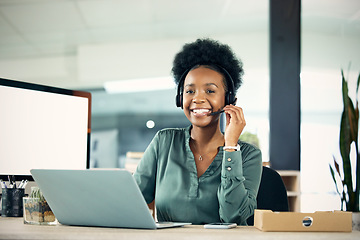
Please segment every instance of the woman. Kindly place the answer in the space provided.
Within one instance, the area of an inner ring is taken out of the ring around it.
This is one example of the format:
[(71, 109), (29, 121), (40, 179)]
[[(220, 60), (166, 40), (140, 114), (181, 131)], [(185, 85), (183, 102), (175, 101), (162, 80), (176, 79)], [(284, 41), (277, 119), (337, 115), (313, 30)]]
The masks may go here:
[[(183, 108), (184, 113), (192, 124), (186, 128), (179, 128), (165, 129), (158, 132), (148, 147), (134, 175), (147, 203), (151, 203), (155, 199), (158, 221), (191, 222), (195, 224), (201, 224), (215, 222), (234, 222), (240, 225), (246, 225), (247, 218), (252, 215), (256, 206), (256, 198), (261, 176), (262, 163), (260, 150), (253, 146), (238, 140), (246, 124), (243, 111), (240, 107), (235, 106), (235, 93), (242, 83), (241, 77), (243, 73), (242, 64), (235, 56), (228, 46), (210, 39), (199, 39), (192, 43), (184, 45), (183, 49), (175, 57), (172, 70), (175, 80), (178, 85), (177, 106)], [(220, 129), (220, 112), (226, 113), (226, 126), (224, 134)]]

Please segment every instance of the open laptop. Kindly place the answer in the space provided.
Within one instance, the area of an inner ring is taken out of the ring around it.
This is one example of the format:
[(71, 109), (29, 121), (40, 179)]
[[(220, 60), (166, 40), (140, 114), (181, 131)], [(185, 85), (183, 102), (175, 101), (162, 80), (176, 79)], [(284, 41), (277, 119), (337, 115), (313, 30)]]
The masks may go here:
[(156, 223), (153, 218), (138, 186), (130, 172), (121, 169), (113, 170), (62, 170), (34, 169), (30, 171), (33, 177), (43, 194), (58, 221), (62, 224), (69, 225), (107, 227), (136, 228), (152, 229), (184, 226), (192, 223)]

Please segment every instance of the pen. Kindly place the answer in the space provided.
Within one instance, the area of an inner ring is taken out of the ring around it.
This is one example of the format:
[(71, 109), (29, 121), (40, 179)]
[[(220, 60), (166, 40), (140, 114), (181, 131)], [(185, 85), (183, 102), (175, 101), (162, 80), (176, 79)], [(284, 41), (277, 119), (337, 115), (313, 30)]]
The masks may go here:
[(9, 187), (10, 188), (14, 187), (12, 185), (12, 184), (11, 180), (10, 175), (8, 175)]
[(24, 190), (28, 182), (28, 180), (25, 180), (22, 186), (22, 187)]
[(16, 183), (16, 179), (14, 175), (12, 175), (12, 180), (14, 188), (17, 188)]
[(24, 180), (22, 180), (19, 185), (18, 188), (22, 188), (23, 184), (24, 184)]
[(1, 184), (2, 189), (3, 188), (7, 188), (6, 183), (2, 180), (0, 180)]
[(9, 185), (10, 188), (16, 188), (16, 184), (15, 177), (13, 174), (12, 176), (8, 175)]

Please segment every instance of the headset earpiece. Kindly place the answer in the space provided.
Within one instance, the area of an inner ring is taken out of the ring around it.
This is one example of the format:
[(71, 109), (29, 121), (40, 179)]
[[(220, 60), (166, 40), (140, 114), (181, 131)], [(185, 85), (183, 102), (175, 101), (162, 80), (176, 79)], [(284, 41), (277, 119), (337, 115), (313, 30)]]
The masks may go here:
[(183, 108), (182, 105), (182, 94), (177, 94), (176, 97), (176, 106), (179, 107)]
[(179, 80), (178, 86), (177, 89), (176, 102), (176, 106), (179, 107), (183, 108), (183, 95), (182, 93), (184, 81), (188, 72), (192, 69), (190, 68), (191, 69), (187, 69), (181, 76)]
[(225, 105), (227, 105), (234, 104), (236, 100), (235, 96), (231, 90), (230, 90), (226, 93), (225, 98)]
[(220, 66), (218, 66), (223, 72), (226, 76), (225, 77), (227, 84), (227, 89), (228, 87), (225, 97), (225, 105), (235, 104), (236, 101), (236, 97), (234, 93), (234, 82), (231, 76), (227, 71), (226, 69)]

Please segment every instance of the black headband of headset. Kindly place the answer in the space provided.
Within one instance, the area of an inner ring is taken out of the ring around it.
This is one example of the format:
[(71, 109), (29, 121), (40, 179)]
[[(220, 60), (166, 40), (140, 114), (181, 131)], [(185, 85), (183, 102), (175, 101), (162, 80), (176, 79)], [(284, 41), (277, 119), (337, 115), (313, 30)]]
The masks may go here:
[(176, 103), (177, 107), (182, 107), (182, 95), (181, 91), (183, 90), (183, 84), (186, 77), (189, 72), (196, 66), (213, 66), (217, 68), (224, 74), (225, 74), (225, 78), (227, 85), (227, 89), (226, 98), (229, 102), (226, 104), (232, 104), (235, 102), (234, 89), (234, 84), (233, 80), (231, 76), (226, 69), (219, 65), (212, 63), (210, 64), (197, 64), (194, 66), (184, 71), (184, 72), (180, 77), (177, 89)]

